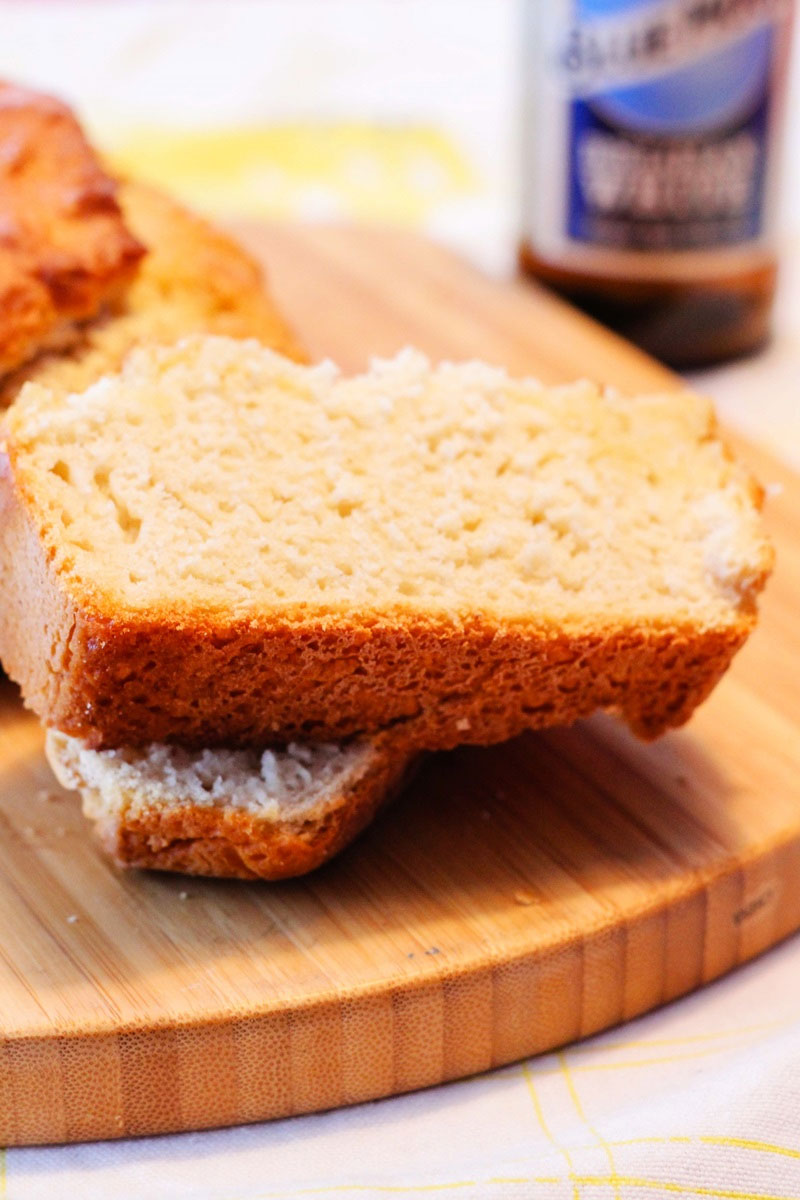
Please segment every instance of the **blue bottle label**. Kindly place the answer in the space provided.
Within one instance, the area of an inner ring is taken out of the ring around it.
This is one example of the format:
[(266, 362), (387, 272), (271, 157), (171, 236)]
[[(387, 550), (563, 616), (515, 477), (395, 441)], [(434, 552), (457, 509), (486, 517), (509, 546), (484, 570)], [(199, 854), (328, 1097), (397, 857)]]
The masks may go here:
[(774, 58), (773, 5), (696, 0), (653, 5), (621, 0), (577, 0), (576, 18), (563, 50), (563, 69), (576, 92), (570, 106), (568, 232), (575, 240), (647, 250), (682, 249), (738, 244), (758, 237), (763, 228), (771, 69)]
[(532, 0), (529, 15), (534, 52), (539, 57), (540, 79), (529, 87), (529, 100), (538, 87), (527, 138), (538, 139), (538, 187), (528, 190), (534, 225), (550, 222), (549, 240), (639, 254), (711, 251), (759, 242), (769, 221), (769, 185), (775, 75), (790, 16), (788, 0), (566, 0)]

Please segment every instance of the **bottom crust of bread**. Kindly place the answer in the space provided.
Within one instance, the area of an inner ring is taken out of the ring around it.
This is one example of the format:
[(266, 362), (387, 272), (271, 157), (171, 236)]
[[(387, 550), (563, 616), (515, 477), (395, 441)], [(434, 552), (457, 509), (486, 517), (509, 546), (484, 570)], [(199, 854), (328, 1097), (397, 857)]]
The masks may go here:
[[(3, 560), (14, 562), (0, 608), (0, 648), (8, 674), (21, 684), (25, 701), (46, 723), (99, 748), (167, 742), (195, 748), (218, 745), (255, 747), (287, 741), (332, 742), (393, 730), (424, 751), (503, 742), (528, 729), (571, 724), (600, 710), (618, 713), (637, 735), (648, 740), (684, 723), (720, 680), (754, 625), (753, 612), (736, 613), (727, 626), (619, 627), (553, 630), (499, 625), (481, 616), (459, 624), (425, 616), (335, 624), (323, 618), (284, 622), (273, 630), (253, 628), (253, 623), (226, 630), (200, 622), (163, 630), (117, 618), (106, 620), (64, 609), (63, 598), (31, 540), (16, 537), (17, 512), (6, 509)], [(44, 626), (49, 631), (51, 657), (30, 653)], [(27, 601), (36, 592), (39, 608)]]
[(279, 880), (302, 875), (319, 867), (349, 844), (410, 778), (417, 758), (396, 747), (390, 737), (372, 739), (360, 767), (347, 773), (332, 796), (299, 816), (275, 820), (237, 806), (200, 806), (177, 794), (168, 806), (144, 804), (134, 788), (120, 787), (112, 800), (89, 784), (81, 767), (81, 751), (87, 751), (84, 743), (53, 730), (47, 733), (46, 755), (61, 785), (81, 792), (85, 814), (94, 822), (101, 845), (120, 868), (143, 868), (222, 878)]

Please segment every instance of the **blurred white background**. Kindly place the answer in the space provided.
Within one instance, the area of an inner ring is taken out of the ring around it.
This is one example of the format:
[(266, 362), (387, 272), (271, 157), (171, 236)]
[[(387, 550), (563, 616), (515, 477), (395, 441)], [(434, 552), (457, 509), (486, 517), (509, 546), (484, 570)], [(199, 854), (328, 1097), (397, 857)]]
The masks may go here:
[[(452, 243), (495, 270), (510, 266), (517, 225), (519, 91), (523, 60), (518, 0), (7, 0), (1, 2), (0, 74), (56, 91), (77, 106), (95, 137), (123, 167), (152, 177), (213, 214), (391, 221), (417, 226)], [(800, 184), (800, 155), (788, 155), (783, 222), (800, 234)], [(800, 63), (795, 62), (792, 105), (800, 111)], [(798, 149), (800, 125), (791, 132)]]
[(419, 227), (449, 240), (494, 267), (507, 262), (516, 224), (517, 6), (514, 0), (83, 0), (20, 0), (2, 4), (1, 74), (58, 92), (77, 107), (94, 136), (122, 166), (165, 184), (201, 208), (216, 214), (391, 221)]

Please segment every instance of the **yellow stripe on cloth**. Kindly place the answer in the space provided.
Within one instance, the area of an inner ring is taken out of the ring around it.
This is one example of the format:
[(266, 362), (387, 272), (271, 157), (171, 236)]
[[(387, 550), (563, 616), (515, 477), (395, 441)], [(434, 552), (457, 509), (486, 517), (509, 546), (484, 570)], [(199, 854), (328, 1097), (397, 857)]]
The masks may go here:
[(738, 1190), (716, 1188), (684, 1183), (676, 1183), (659, 1180), (615, 1175), (616, 1176), (577, 1176), (578, 1183), (588, 1186), (602, 1186), (614, 1183), (627, 1188), (653, 1190), (686, 1196), (710, 1197), (716, 1200), (798, 1200), (797, 1195), (746, 1192)]
[(704, 1144), (725, 1146), (775, 1154), (800, 1160), (800, 1150), (780, 1146), (770, 1143), (751, 1139), (705, 1135), (700, 1135), (697, 1140)]
[(701, 1144), (749, 1150), (756, 1152), (773, 1154), (794, 1159), (800, 1160), (800, 1149), (792, 1148), (758, 1140), (720, 1135), (652, 1135), (622, 1140), (614, 1140), (607, 1143), (613, 1147), (624, 1147), (648, 1144), (666, 1145), (673, 1144), (687, 1145), (700, 1143)]
[(527, 1063), (521, 1062), (522, 1071), (540, 1128), (554, 1149), (564, 1157), (569, 1169), (569, 1178), (573, 1183), (573, 1200), (580, 1200), (580, 1190), (576, 1179), (574, 1164), (568, 1149), (560, 1145), (552, 1133), (547, 1122), (539, 1099), (534, 1080), (533, 1073)]
[[(495, 1184), (518, 1184), (523, 1183), (547, 1185), (557, 1184), (565, 1181), (564, 1176), (523, 1176), (519, 1177), (495, 1177), (485, 1180), (471, 1180), (426, 1184), (387, 1185), (375, 1184), (345, 1184), (326, 1187), (316, 1187), (287, 1191), (259, 1193), (250, 1200), (286, 1200), (290, 1197), (310, 1196), (346, 1192), (366, 1192), (374, 1194), (426, 1193)], [(734, 1189), (724, 1189), (613, 1174), (605, 1176), (570, 1174), (574, 1187), (622, 1186), (629, 1188), (711, 1198), (715, 1200), (797, 1200), (796, 1196), (784, 1194), (745, 1192)], [(239, 1200), (230, 1196), (227, 1200)]]
[(599, 1041), (595, 1044), (582, 1044), (571, 1048), (572, 1057), (595, 1056), (621, 1050), (670, 1046), (685, 1046), (695, 1043), (706, 1043), (715, 1041), (736, 1039), (756, 1034), (773, 1032), (792, 1028), (800, 1024), (796, 1019), (764, 1022), (756, 1024), (698, 1034), (662, 1038), (634, 1039), (619, 1041)]
[[(615, 1179), (617, 1170), (612, 1151), (609, 1144), (603, 1137), (594, 1124), (588, 1119), (572, 1078), (564, 1051), (558, 1051), (557, 1058), (568, 1092), (578, 1116), (603, 1150), (608, 1160), (613, 1180)], [(615, 1200), (620, 1200), (619, 1186), (613, 1183)]]
[(739, 1042), (732, 1045), (720, 1046), (704, 1050), (695, 1051), (684, 1054), (678, 1054), (642, 1059), (635, 1059), (603, 1063), (574, 1064), (572, 1069), (575, 1074), (580, 1074), (636, 1068), (687, 1061), (722, 1054), (728, 1051), (741, 1049), (749, 1045), (749, 1042)]

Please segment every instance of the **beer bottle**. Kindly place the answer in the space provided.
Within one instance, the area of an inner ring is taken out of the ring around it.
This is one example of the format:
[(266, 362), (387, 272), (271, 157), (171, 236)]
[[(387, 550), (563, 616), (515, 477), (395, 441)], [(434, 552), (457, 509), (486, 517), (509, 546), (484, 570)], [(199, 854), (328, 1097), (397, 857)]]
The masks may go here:
[(791, 36), (792, 0), (525, 0), (523, 207), (520, 265), (597, 318), (675, 367), (699, 366), (753, 350), (767, 339), (776, 278), (775, 215), (777, 152)]

